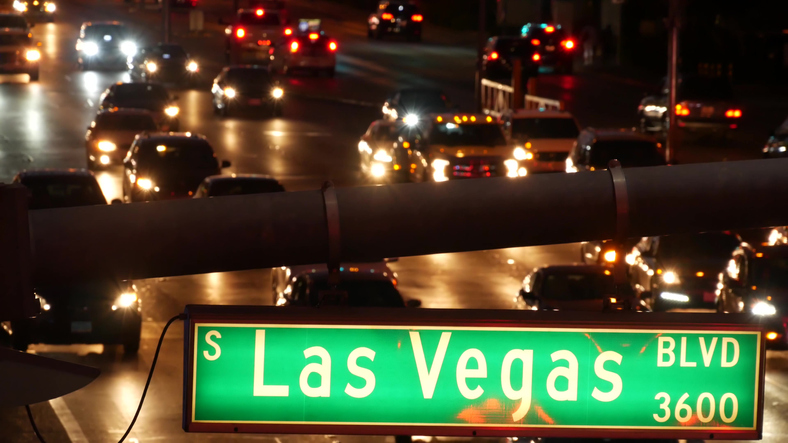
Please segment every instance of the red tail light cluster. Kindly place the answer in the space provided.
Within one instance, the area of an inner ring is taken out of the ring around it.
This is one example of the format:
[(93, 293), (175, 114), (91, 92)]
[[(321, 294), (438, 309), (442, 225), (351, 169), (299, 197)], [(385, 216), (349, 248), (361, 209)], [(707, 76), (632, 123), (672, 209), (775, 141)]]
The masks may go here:
[(416, 15), (412, 15), (411, 20), (415, 22), (422, 22), (423, 20), (423, 16), (420, 14), (414, 14)]
[(729, 118), (739, 118), (743, 115), (742, 114), (741, 110), (737, 109), (730, 109), (726, 111), (725, 116)]
[(297, 41), (293, 41), (290, 45), (290, 51), (293, 53), (297, 52), (299, 48), (299, 44)]
[(337, 43), (332, 41), (333, 42), (330, 42), (328, 46), (331, 51), (335, 51), (339, 48), (338, 47)]
[(315, 33), (310, 33), (309, 35), (309, 39), (312, 40), (317, 40), (319, 38), (319, 34)]
[(245, 30), (242, 28), (237, 28), (235, 32), (236, 37), (240, 39), (244, 38), (246, 34)]
[(383, 20), (392, 20), (393, 18), (393, 14), (389, 13), (383, 13), (381, 17), (382, 17)]
[(537, 46), (541, 44), (540, 40), (538, 39), (532, 39), (531, 42), (532, 45)]
[(284, 35), (288, 36), (292, 35), (293, 32), (291, 28), (285, 28), (284, 33)]
[(548, 26), (544, 29), (545, 33), (553, 33), (555, 31), (555, 27), (553, 26)]
[(686, 107), (681, 105), (682, 104), (677, 104), (675, 108), (675, 111), (676, 115), (681, 116), (687, 116), (691, 113), (690, 112), (689, 108)]
[(561, 42), (561, 46), (568, 50), (573, 49), (575, 46), (574, 40), (568, 39)]
[(261, 17), (264, 15), (264, 10), (262, 9), (257, 9), (255, 12), (256, 16)]
[(534, 61), (538, 61), (541, 60), (541, 55), (538, 53), (534, 53), (532, 57), (533, 62)]
[(497, 52), (493, 52), (489, 55), (489, 59), (493, 60), (497, 60), (499, 58), (499, 54)]

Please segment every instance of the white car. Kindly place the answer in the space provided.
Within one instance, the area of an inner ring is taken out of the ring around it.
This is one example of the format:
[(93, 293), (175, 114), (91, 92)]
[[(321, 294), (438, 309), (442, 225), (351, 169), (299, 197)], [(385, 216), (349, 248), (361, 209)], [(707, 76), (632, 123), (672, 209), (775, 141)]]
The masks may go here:
[[(271, 273), (272, 279), (272, 300), (274, 305), (278, 306), (282, 306), (291, 304), (293, 291), (293, 284), (297, 281), (299, 276), (313, 274), (318, 275), (325, 275), (327, 272), (327, 264), (315, 264), (289, 267), (285, 266), (273, 268)], [(340, 268), (341, 280), (354, 279), (358, 279), (358, 275), (369, 276), (377, 276), (376, 279), (388, 279), (396, 288), (397, 282), (397, 274), (388, 267), (387, 263), (397, 259), (388, 259), (387, 261), (363, 263), (343, 263)]]
[(511, 142), (524, 150), (524, 158), (520, 159), (524, 164), (529, 173), (550, 172), (564, 172), (566, 168), (565, 162), (568, 154), (577, 139), (580, 128), (575, 118), (570, 113), (563, 111), (521, 110), (506, 114), (502, 118), (505, 130)]

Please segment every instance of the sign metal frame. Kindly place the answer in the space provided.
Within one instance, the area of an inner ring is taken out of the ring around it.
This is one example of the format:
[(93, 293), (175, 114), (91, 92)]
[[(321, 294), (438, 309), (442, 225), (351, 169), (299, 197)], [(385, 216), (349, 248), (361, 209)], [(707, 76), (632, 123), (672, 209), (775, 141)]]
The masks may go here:
[[(188, 432), (310, 434), (398, 435), (475, 436), (503, 436), (612, 438), (743, 439), (758, 439), (762, 438), (763, 422), (765, 368), (765, 340), (762, 326), (747, 315), (674, 313), (596, 312), (592, 321), (585, 312), (544, 312), (509, 310), (468, 310), (324, 307), (315, 309), (294, 307), (187, 305), (184, 327), (183, 429)], [(756, 397), (754, 429), (685, 429), (649, 427), (526, 426), (478, 426), (471, 423), (443, 425), (397, 424), (368, 424), (206, 422), (193, 420), (195, 334), (196, 324), (274, 325), (307, 327), (311, 325), (346, 327), (370, 326), (379, 327), (447, 327), (452, 328), (483, 327), (499, 329), (508, 328), (631, 330), (664, 330), (672, 332), (756, 332), (759, 344), (756, 366)]]

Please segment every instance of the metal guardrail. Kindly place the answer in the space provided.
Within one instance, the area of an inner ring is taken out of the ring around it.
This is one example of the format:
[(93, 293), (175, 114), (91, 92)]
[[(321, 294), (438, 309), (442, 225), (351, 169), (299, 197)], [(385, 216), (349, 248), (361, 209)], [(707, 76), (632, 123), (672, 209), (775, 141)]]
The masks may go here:
[(514, 87), (486, 79), (481, 79), (481, 88), (482, 111), (486, 114), (493, 116), (497, 118), (513, 107)]
[(564, 110), (564, 105), (562, 101), (553, 99), (550, 99), (533, 95), (526, 94), (524, 97), (524, 108), (531, 110), (556, 110), (560, 111)]

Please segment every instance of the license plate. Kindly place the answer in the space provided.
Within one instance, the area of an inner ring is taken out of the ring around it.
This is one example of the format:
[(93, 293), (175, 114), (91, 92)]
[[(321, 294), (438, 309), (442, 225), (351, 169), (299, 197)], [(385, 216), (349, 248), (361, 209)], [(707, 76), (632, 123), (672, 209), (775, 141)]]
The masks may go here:
[(262, 104), (262, 100), (260, 99), (249, 99), (248, 102), (249, 105), (258, 105)]
[(92, 323), (88, 321), (75, 321), (71, 323), (71, 333), (88, 333), (92, 332)]
[(715, 302), (716, 300), (716, 294), (713, 292), (708, 292), (704, 291), (703, 294), (703, 301), (706, 302)]
[(255, 59), (268, 59), (269, 57), (267, 52), (257, 52), (255, 57), (257, 58)]
[(406, 26), (408, 24), (407, 20), (404, 20), (399, 22), (400, 26)]
[(701, 116), (704, 117), (710, 117), (713, 115), (714, 111), (714, 107), (712, 106), (705, 106), (701, 108)]
[(555, 46), (549, 45), (547, 46), (545, 46), (545, 50), (549, 52), (551, 52), (555, 50)]

